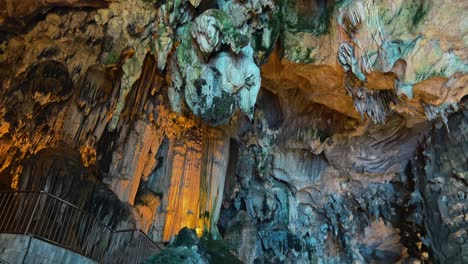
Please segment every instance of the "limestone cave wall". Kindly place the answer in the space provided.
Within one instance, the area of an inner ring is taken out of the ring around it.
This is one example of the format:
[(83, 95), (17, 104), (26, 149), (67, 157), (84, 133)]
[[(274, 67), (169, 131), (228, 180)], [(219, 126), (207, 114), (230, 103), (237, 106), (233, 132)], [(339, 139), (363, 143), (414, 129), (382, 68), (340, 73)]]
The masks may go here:
[[(437, 1), (429, 0), (394, 1), (388, 0), (164, 0), (72, 0), (24, 1), (0, 0), (0, 188), (11, 190), (45, 190), (69, 201), (94, 214), (114, 228), (140, 228), (156, 241), (169, 241), (185, 226), (224, 242), (231, 253), (245, 263), (468, 263), (467, 175), (468, 171), (468, 81), (466, 1), (452, 0)], [(193, 263), (214, 262), (202, 256)]]

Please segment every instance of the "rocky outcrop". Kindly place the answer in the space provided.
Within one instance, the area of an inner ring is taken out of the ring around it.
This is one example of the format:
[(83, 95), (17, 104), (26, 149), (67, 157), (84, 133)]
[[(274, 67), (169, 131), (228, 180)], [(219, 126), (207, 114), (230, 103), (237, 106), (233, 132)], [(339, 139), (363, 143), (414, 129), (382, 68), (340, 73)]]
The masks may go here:
[(108, 6), (107, 1), (105, 0), (87, 0), (83, 1), (75, 0), (60, 0), (38, 1), (22, 1), (20, 2), (8, 0), (2, 0), (0, 3), (0, 30), (9, 30), (20, 29), (32, 21), (34, 17), (51, 9), (57, 6), (68, 7), (81, 7), (104, 8)]
[(19, 176), (18, 189), (24, 191), (44, 191), (48, 193), (65, 199), (69, 202), (95, 216), (104, 223), (113, 228), (122, 229), (135, 227), (135, 222), (132, 215), (134, 209), (119, 200), (116, 195), (97, 179), (93, 172), (84, 166), (81, 156), (79, 152), (63, 145), (52, 148), (45, 148), (41, 150), (36, 154), (25, 160), (22, 165), (22, 172)]
[(364, 134), (356, 136), (354, 135), (343, 138), (338, 135), (329, 139), (324, 149), (325, 155), (330, 164), (337, 168), (347, 168), (352, 169), (358, 172), (371, 173), (389, 173), (387, 172), (399, 173), (404, 171), (410, 158), (412, 157), (422, 131), (426, 130), (424, 126), (418, 126), (410, 128), (406, 128), (406, 122), (400, 117), (395, 116), (386, 121), (386, 125), (376, 125), (370, 124)]
[[(385, 260), (395, 261), (401, 258), (404, 248), (399, 239), (399, 229), (393, 221), (393, 203), (397, 203), (398, 195), (391, 181), (398, 181), (397, 175), (383, 167), (380, 173), (372, 173), (352, 166), (348, 167), (335, 163), (343, 158), (324, 155), (327, 150), (337, 148), (341, 143), (329, 135), (347, 129), (327, 126), (327, 120), (311, 119), (315, 115), (319, 116), (324, 113), (311, 112), (309, 115), (292, 117), (272, 131), (263, 116), (259, 116), (258, 125), (251, 128), (239, 143), (234, 176), (236, 183), (227, 185), (226, 193), (236, 193), (226, 200), (221, 211), (221, 226), (225, 236), (225, 240), (239, 258), (247, 263), (275, 261), (279, 262), (306, 263), (320, 259), (324, 261), (340, 263), (351, 259), (356, 261)], [(280, 105), (287, 107), (289, 101), (296, 102), (297, 109), (306, 108), (308, 102), (299, 94), (280, 97)], [(394, 243), (387, 243), (382, 238), (391, 236)], [(381, 237), (377, 240), (373, 232), (382, 233)], [(389, 146), (392, 151), (397, 151), (398, 146)], [(292, 109), (285, 107), (287, 117)], [(343, 117), (335, 112), (337, 121)], [(293, 136), (289, 134), (291, 130), (298, 132)], [(343, 157), (346, 151), (338, 151)], [(322, 144), (326, 150), (319, 151)], [(369, 150), (362, 150), (357, 153), (365, 153)], [(379, 250), (378, 256), (373, 255)]]
[[(166, 192), (165, 188), (170, 187), (169, 191), (163, 198), (163, 208), (166, 208), (166, 212), (164, 230), (164, 240), (169, 240), (173, 234), (178, 232), (182, 228), (187, 226), (193, 228), (198, 227), (200, 215), (198, 210), (199, 206), (201, 177), (200, 173), (201, 166), (200, 161), (202, 154), (201, 145), (199, 139), (201, 130), (195, 129), (178, 139), (170, 143), (167, 155), (168, 159), (166, 167), (166, 173), (159, 176), (166, 181), (166, 175), (170, 175), (168, 184), (158, 186), (161, 192)], [(190, 199), (178, 199), (181, 197), (190, 197)]]
[(411, 161), (416, 185), (414, 196), (424, 209), (420, 214), (421, 219), (424, 219), (424, 224), (426, 235), (422, 241), (432, 252), (435, 260), (439, 262), (464, 263), (468, 258), (466, 254), (467, 241), (466, 228), (467, 224), (466, 211), (467, 163), (466, 150), (468, 146), (467, 134), (467, 113), (466, 109), (453, 115), (448, 122), (449, 133), (445, 128), (436, 129), (433, 134), (427, 138), (418, 151), (416, 157)]
[(242, 263), (231, 254), (223, 242), (219, 240), (214, 240), (208, 236), (204, 236), (199, 239), (194, 229), (183, 228), (174, 238), (168, 246), (158, 254), (148, 259), (145, 263), (149, 264), (166, 262), (169, 263), (220, 263), (237, 264)]
[[(294, 86), (308, 92), (312, 101), (317, 102), (352, 116), (355, 111), (350, 111), (349, 100), (335, 100), (343, 90), (334, 87), (343, 87), (342, 81), (347, 91), (352, 97), (355, 108), (362, 115), (367, 115), (374, 123), (383, 123), (391, 112), (396, 112), (411, 120), (408, 124), (420, 123), (424, 119), (432, 120), (434, 115), (426, 106), (438, 107), (439, 118), (444, 119), (447, 107), (442, 105), (458, 102), (466, 93), (466, 55), (463, 50), (462, 33), (444, 34), (441, 28), (448, 27), (453, 28), (453, 32), (463, 32), (463, 28), (456, 20), (456, 13), (461, 11), (457, 7), (457, 1), (447, 1), (442, 9), (434, 7), (434, 3), (425, 1), (400, 2), (396, 3), (389, 1), (343, 1), (335, 3), (331, 1), (321, 1), (305, 5), (288, 0), (283, 6), (284, 33), (280, 38), (283, 48), (284, 59), (279, 62), (270, 60), (264, 68), (264, 79), (274, 83), (268, 86), (285, 86), (277, 82), (289, 81), (288, 87)], [(315, 16), (311, 17), (308, 12), (314, 12)], [(345, 74), (345, 78), (335, 76)], [(444, 92), (437, 95), (434, 91)], [(445, 14), (452, 14), (449, 19)], [(333, 66), (327, 69), (323, 66)], [(319, 78), (325, 75), (329, 78)], [(341, 69), (335, 68), (339, 64)], [(281, 76), (275, 75), (279, 71)]]
[[(235, 43), (241, 36), (223, 36), (230, 39), (225, 40), (232, 50), (231, 52), (220, 52), (207, 62), (204, 58), (203, 50), (212, 51), (222, 42), (211, 44), (215, 46), (210, 47), (204, 36), (214, 34), (213, 38), (219, 38), (219, 32), (197, 32), (196, 26), (208, 30), (216, 30), (215, 26), (203, 25), (207, 23), (219, 23), (218, 27), (224, 28), (230, 34), (236, 33), (232, 25), (221, 25), (229, 22), (227, 15), (218, 10), (207, 10), (195, 23), (191, 33), (199, 38), (195, 39), (201, 50), (194, 49), (193, 40), (187, 36), (189, 28), (180, 33), (185, 36), (176, 51), (177, 60), (172, 64), (173, 86), (170, 91), (170, 96), (172, 107), (176, 111), (180, 109), (180, 98), (185, 98), (188, 108), (197, 116), (214, 125), (226, 124), (232, 117), (236, 110), (240, 108), (242, 112), (252, 117), (257, 94), (260, 88), (260, 71), (253, 59), (253, 48), (246, 43)], [(209, 18), (203, 19), (203, 15)]]

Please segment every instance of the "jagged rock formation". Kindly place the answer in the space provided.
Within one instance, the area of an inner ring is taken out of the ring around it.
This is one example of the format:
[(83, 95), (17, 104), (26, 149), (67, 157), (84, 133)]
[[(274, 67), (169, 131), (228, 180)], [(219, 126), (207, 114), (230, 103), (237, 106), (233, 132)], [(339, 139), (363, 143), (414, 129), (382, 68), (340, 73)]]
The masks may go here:
[(429, 136), (418, 151), (415, 158), (411, 161), (415, 180), (415, 202), (425, 210), (420, 211), (419, 219), (426, 221), (417, 223), (425, 227), (426, 235), (423, 241), (425, 245), (433, 250), (434, 257), (442, 263), (447, 262), (466, 262), (468, 258), (466, 251), (467, 246), (466, 221), (466, 215), (467, 205), (466, 201), (467, 175), (467, 131), (467, 116), (466, 105), (464, 105), (465, 110), (454, 115), (448, 121), (449, 132), (443, 129), (435, 130), (433, 135)]
[[(467, 263), (466, 175), (467, 121), (466, 96), (468, 92), (465, 11), (467, 4), (462, 1), (407, 1), (371, 0), (318, 1), (220, 0), (216, 1), (88, 0), (20, 1), (0, 0), (0, 186), (4, 189), (45, 189), (78, 205), (115, 227), (141, 228), (155, 240), (168, 241), (184, 227), (222, 239), (237, 258), (247, 263)], [(192, 247), (175, 247), (154, 259), (162, 259), (188, 253), (194, 262), (211, 262), (209, 245)]]
[(182, 228), (167, 247), (162, 252), (155, 256), (148, 259), (145, 263), (149, 264), (158, 263), (188, 263), (193, 264), (216, 263), (238, 264), (242, 263), (230, 253), (228, 248), (219, 240), (215, 240), (208, 236), (204, 236), (199, 239), (194, 229)]

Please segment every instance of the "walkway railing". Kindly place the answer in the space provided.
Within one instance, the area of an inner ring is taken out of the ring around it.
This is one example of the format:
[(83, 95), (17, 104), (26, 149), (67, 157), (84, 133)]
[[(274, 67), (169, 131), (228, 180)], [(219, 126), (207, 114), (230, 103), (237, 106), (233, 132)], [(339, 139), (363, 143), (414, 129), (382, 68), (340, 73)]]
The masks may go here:
[(0, 233), (6, 233), (30, 235), (39, 238), (48, 242), (73, 251), (90, 258), (100, 263), (140, 263), (150, 256), (156, 254), (161, 250), (161, 246), (152, 241), (146, 234), (139, 230), (123, 230), (115, 231), (85, 211), (60, 198), (43, 191), (0, 191)]

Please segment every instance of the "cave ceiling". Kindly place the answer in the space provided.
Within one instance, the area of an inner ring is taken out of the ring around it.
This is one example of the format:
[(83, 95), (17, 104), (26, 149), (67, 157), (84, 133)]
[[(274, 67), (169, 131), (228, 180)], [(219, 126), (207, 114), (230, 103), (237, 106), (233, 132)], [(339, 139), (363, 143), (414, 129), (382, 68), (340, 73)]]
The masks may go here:
[[(199, 235), (208, 231), (215, 239), (223, 240), (234, 255), (245, 263), (421, 263), (464, 263), (468, 261), (467, 207), (468, 137), (468, 107), (467, 1), (399, 0), (168, 0), (164, 1), (144, 0), (0, 0), (0, 188), (14, 190), (46, 190), (100, 216), (114, 227), (140, 228), (156, 241), (168, 241), (184, 227), (194, 229)], [(207, 257), (202, 254), (193, 263), (203, 263)]]

